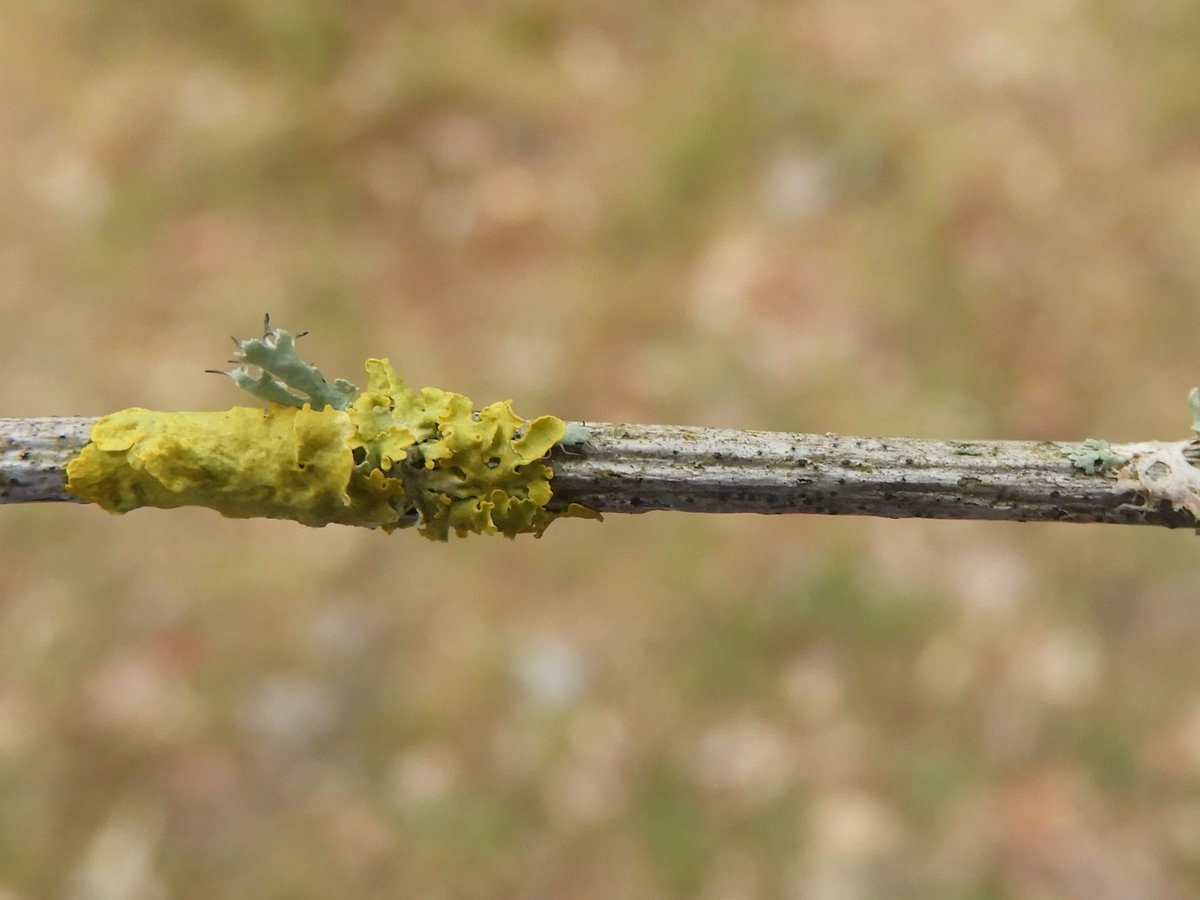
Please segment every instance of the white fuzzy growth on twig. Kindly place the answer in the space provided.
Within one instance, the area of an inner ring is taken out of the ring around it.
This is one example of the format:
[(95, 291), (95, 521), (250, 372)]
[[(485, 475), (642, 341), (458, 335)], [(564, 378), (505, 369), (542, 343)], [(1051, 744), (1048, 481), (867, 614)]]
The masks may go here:
[(1166, 501), (1175, 509), (1188, 511), (1200, 524), (1200, 471), (1185, 453), (1196, 445), (1196, 441), (1153, 442), (1115, 446), (1114, 451), (1132, 458), (1117, 473), (1117, 488), (1134, 491), (1151, 503)]

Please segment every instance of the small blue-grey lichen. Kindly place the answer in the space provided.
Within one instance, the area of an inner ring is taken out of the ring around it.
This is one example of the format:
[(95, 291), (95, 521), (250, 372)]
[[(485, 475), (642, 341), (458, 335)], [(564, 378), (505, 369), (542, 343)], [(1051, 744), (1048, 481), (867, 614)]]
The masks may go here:
[(564, 447), (575, 447), (587, 443), (591, 437), (591, 430), (581, 423), (577, 422), (566, 422), (564, 434), (560, 442)]
[[(238, 367), (225, 373), (240, 387), (267, 402), (298, 409), (307, 404), (316, 412), (328, 406), (338, 410), (347, 410), (359, 395), (358, 387), (343, 378), (328, 382), (316, 367), (305, 362), (296, 352), (294, 336), (285, 330), (271, 327), (269, 316), (264, 318), (264, 334), (262, 338), (234, 339), (236, 349), (232, 361)], [(257, 375), (251, 373), (250, 366), (259, 368)]]
[(1067, 450), (1067, 454), (1073, 466), (1088, 474), (1092, 474), (1121, 467), (1130, 461), (1130, 456), (1115, 451), (1107, 441), (1095, 439), (1087, 439), (1081, 444), (1073, 445)]

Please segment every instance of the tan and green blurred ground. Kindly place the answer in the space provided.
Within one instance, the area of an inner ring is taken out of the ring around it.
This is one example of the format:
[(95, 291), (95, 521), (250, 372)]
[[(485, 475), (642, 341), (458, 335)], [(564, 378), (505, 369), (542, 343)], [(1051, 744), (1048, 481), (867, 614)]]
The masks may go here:
[[(1183, 438), (1186, 392), (1200, 377), (1200, 6), (1189, 0), (702, 2), (340, 3), (304, 0), (7, 0), (0, 24), (0, 415), (98, 414), (125, 406), (215, 409), (241, 402), (228, 382), (205, 374), (270, 310), (327, 372), (356, 378), (363, 356), (390, 355), (407, 378), (570, 418), (969, 438)], [(0, 898), (90, 900), (236, 898), (1185, 898), (1200, 889), (1200, 546), (1190, 533), (1116, 527), (652, 515), (557, 524), (543, 540), (424, 542), (418, 536), (221, 519), (208, 511), (140, 512), (120, 519), (88, 507), (0, 509)]]

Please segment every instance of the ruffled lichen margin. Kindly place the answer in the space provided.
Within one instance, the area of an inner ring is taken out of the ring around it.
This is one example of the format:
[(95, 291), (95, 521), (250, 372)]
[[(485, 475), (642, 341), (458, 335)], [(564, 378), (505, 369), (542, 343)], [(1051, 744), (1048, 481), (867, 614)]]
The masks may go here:
[(270, 401), (265, 409), (240, 407), (218, 412), (157, 412), (133, 407), (100, 418), (91, 429), (89, 443), (67, 466), (67, 491), (117, 514), (141, 507), (205, 506), (230, 517), (288, 518), (314, 527), (333, 523), (391, 530), (414, 526), (428, 539), (446, 540), (450, 532), (540, 536), (556, 517), (599, 517), (578, 503), (552, 510), (550, 450), (566, 436), (566, 423), (551, 415), (524, 421), (506, 400), (475, 410), (467, 396), (435, 388), (411, 389), (384, 358), (366, 360), (367, 389), (360, 392), (346, 381), (328, 382), (296, 355), (292, 335), (268, 325), (264, 338), (238, 341), (234, 362), (243, 364), (228, 373), (239, 385)]

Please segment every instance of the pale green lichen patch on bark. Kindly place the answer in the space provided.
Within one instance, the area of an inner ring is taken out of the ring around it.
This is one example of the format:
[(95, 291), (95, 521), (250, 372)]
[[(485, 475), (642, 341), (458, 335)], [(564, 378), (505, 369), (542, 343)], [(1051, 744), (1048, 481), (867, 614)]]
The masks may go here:
[(1115, 474), (1117, 488), (1138, 494), (1142, 504), (1165, 503), (1175, 509), (1188, 511), (1200, 526), (1200, 471), (1197, 454), (1200, 443), (1200, 388), (1193, 388), (1188, 397), (1193, 430), (1198, 435), (1189, 441), (1167, 442), (1146, 442), (1133, 444), (1111, 445), (1104, 441), (1089, 439), (1079, 445), (1066, 445), (1065, 450), (1073, 465), (1088, 474), (1104, 473)]
[(1087, 474), (1093, 474), (1118, 468), (1129, 462), (1130, 457), (1115, 451), (1107, 441), (1095, 439), (1087, 439), (1081, 444), (1066, 446), (1065, 451), (1073, 466)]
[(550, 510), (552, 469), (545, 458), (567, 429), (561, 419), (546, 415), (526, 423), (505, 400), (476, 411), (466, 396), (433, 388), (412, 391), (384, 359), (367, 362), (368, 386), (347, 409), (271, 406), (264, 409), (237, 408), (216, 413), (162, 413), (130, 408), (102, 418), (92, 428), (89, 445), (67, 466), (69, 492), (119, 514), (140, 507), (206, 506), (227, 516), (289, 518), (314, 527), (332, 523), (391, 529), (415, 525), (428, 539), (445, 540), (450, 533), (541, 534), (557, 516), (594, 517), (598, 515), (574, 504), (561, 511)]

